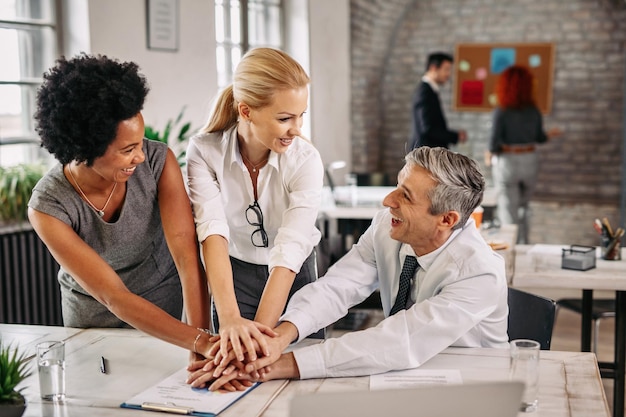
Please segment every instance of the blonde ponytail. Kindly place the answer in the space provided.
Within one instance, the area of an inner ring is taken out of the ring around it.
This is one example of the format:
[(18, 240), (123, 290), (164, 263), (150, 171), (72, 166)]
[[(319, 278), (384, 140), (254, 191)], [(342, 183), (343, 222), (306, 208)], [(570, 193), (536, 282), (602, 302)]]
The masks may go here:
[(209, 133), (228, 130), (236, 124), (238, 119), (238, 114), (236, 105), (233, 94), (233, 89), (232, 84), (224, 89), (218, 98), (213, 112), (208, 122), (201, 130), (204, 133)]

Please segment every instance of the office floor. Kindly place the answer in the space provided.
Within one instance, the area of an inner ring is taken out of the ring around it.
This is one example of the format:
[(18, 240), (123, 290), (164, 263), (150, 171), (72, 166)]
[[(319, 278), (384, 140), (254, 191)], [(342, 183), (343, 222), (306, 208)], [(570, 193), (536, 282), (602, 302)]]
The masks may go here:
[[(551, 346), (552, 350), (569, 351), (580, 351), (580, 324), (581, 316), (568, 310), (560, 310), (557, 314)], [(597, 348), (598, 361), (611, 362), (613, 359), (613, 343), (614, 319), (603, 319), (601, 324), (598, 350)], [(382, 311), (376, 310), (357, 310), (356, 312), (368, 313), (368, 318), (361, 324), (360, 328), (365, 328), (376, 324), (383, 318)], [(607, 399), (609, 406), (612, 411), (613, 397), (613, 381), (610, 379), (603, 379), (603, 383)], [(329, 337), (336, 337), (346, 332), (345, 330), (341, 330), (331, 329)]]

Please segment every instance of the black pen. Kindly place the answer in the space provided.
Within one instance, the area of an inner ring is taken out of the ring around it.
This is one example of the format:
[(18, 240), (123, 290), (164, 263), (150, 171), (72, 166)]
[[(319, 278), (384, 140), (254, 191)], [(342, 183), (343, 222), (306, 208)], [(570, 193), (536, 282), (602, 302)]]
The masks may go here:
[(100, 369), (101, 373), (106, 374), (107, 372), (105, 359), (102, 355), (101, 357), (100, 362)]

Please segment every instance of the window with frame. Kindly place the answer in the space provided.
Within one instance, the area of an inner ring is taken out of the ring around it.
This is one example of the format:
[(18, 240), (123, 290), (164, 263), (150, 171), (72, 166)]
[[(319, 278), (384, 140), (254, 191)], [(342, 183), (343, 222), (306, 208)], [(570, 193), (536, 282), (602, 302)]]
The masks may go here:
[(218, 87), (222, 89), (232, 82), (232, 75), (243, 54), (252, 48), (262, 46), (273, 47), (279, 49), (283, 49), (283, 19), (282, 0), (215, 0), (216, 55), (217, 65)]
[(55, 0), (0, 0), (0, 54), (2, 61), (0, 68), (0, 166), (12, 166), (21, 163), (29, 163), (48, 158), (48, 153), (40, 148), (39, 139), (35, 133), (33, 116), (35, 111), (37, 89), (43, 81), (43, 73), (53, 65), (58, 53), (58, 45)]

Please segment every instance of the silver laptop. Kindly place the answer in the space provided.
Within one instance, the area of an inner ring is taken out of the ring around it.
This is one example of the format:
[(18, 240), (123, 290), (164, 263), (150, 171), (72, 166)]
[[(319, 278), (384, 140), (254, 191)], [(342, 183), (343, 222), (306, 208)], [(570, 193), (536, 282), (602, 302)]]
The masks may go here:
[(409, 389), (370, 391), (325, 392), (295, 396), (291, 402), (289, 417), (344, 417), (348, 416), (369, 417), (382, 417), (386, 416), (403, 417), (516, 417), (520, 406), (524, 387), (523, 383), (516, 381), (500, 381), (496, 382), (467, 383), (460, 385), (431, 385)]

